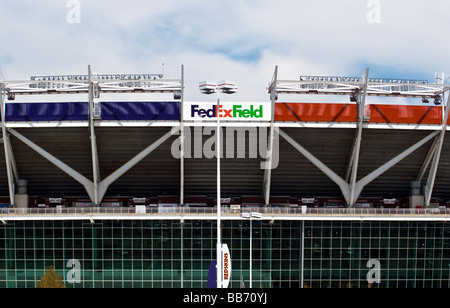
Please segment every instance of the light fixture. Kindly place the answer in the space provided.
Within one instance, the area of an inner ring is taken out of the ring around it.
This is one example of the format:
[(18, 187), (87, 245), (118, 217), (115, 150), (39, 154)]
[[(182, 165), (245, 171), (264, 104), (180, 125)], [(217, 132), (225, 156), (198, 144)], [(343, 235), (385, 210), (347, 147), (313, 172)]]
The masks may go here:
[(219, 91), (225, 94), (232, 94), (236, 93), (238, 88), (237, 87), (235, 83), (231, 81), (222, 81), (217, 84), (216, 82), (206, 81), (204, 81), (199, 83), (199, 88), (202, 94), (206, 94), (209, 95), (215, 93)]
[[(216, 139), (217, 137), (216, 146), (217, 168), (217, 181), (216, 179), (217, 187), (217, 240), (216, 249), (217, 269), (216, 284), (217, 288), (223, 288), (223, 273), (222, 254), (221, 231), (221, 199), (220, 164), (220, 152), (221, 154), (220, 145), (221, 144), (220, 137), (220, 118), (217, 113), (216, 120), (217, 118)], [(222, 81), (218, 83), (209, 81), (204, 81), (199, 83), (199, 88), (202, 94), (211, 95), (209, 94), (217, 93), (217, 101), (216, 110), (219, 111), (220, 105), (220, 92), (227, 94), (232, 94), (237, 92), (237, 88), (234, 82)]]
[(217, 89), (217, 84), (214, 82), (204, 81), (199, 83), (199, 88), (202, 94), (206, 94), (209, 95), (215, 93), (216, 93)]
[(227, 81), (223, 81), (219, 83), (218, 87), (223, 93), (228, 94), (233, 94), (237, 92), (237, 87), (235, 83), (233, 82)]
[(435, 96), (434, 97), (434, 104), (437, 105), (441, 105), (442, 99), (441, 95), (437, 95)]
[(177, 91), (173, 93), (175, 101), (176, 100), (180, 100), (181, 98), (181, 92), (179, 91)]
[(9, 92), (7, 92), (7, 99), (10, 100), (15, 100), (15, 93)]

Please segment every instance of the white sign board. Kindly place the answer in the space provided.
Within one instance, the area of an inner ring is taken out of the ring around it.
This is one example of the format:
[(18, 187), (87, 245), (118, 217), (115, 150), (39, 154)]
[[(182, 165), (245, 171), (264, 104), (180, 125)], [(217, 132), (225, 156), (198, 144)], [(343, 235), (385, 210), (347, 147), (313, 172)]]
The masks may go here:
[(137, 214), (141, 214), (146, 213), (146, 206), (144, 205), (136, 205), (135, 207), (135, 211)]
[(220, 121), (271, 121), (271, 102), (220, 102), (219, 108), (217, 108), (217, 102), (184, 102), (183, 111), (183, 119), (189, 121), (216, 121), (218, 115)]
[(166, 203), (160, 203), (158, 206), (158, 212), (161, 213), (175, 213), (177, 212), (178, 204)]
[(227, 244), (222, 244), (222, 287), (227, 289), (231, 279), (231, 257)]

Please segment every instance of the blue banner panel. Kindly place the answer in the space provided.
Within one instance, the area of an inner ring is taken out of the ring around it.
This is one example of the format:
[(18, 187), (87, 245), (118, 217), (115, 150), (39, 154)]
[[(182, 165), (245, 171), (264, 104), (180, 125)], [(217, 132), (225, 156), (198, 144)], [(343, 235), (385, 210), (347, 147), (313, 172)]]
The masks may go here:
[(7, 103), (6, 106), (5, 115), (6, 121), (85, 121), (89, 120), (89, 106), (87, 102), (53, 102), (49, 103)]
[(217, 262), (215, 261), (211, 261), (208, 273), (207, 287), (210, 288), (217, 288), (217, 273), (216, 266)]
[(118, 121), (123, 120), (144, 120), (148, 121), (155, 120), (163, 120), (180, 121), (180, 102), (175, 101), (171, 102), (143, 102), (140, 101), (136, 102), (101, 102), (101, 116), (102, 120), (114, 120)]

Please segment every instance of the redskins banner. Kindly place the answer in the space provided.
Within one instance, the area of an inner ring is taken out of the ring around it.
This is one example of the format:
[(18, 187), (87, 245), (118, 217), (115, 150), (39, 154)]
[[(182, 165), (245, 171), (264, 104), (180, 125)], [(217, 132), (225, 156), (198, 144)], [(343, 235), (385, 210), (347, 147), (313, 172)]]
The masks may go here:
[(222, 244), (222, 287), (227, 289), (231, 279), (231, 257), (227, 244)]

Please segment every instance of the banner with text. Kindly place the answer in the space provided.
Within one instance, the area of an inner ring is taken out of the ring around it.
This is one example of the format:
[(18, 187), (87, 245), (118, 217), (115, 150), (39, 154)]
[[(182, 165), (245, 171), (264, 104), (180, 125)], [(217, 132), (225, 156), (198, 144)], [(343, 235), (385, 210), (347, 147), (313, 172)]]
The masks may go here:
[(222, 244), (222, 287), (227, 289), (231, 279), (231, 256), (229, 252), (228, 245), (226, 244)]
[(271, 121), (271, 102), (220, 102), (218, 109), (217, 106), (217, 102), (184, 102), (183, 113), (183, 119), (189, 121), (217, 121), (217, 115), (220, 121)]

